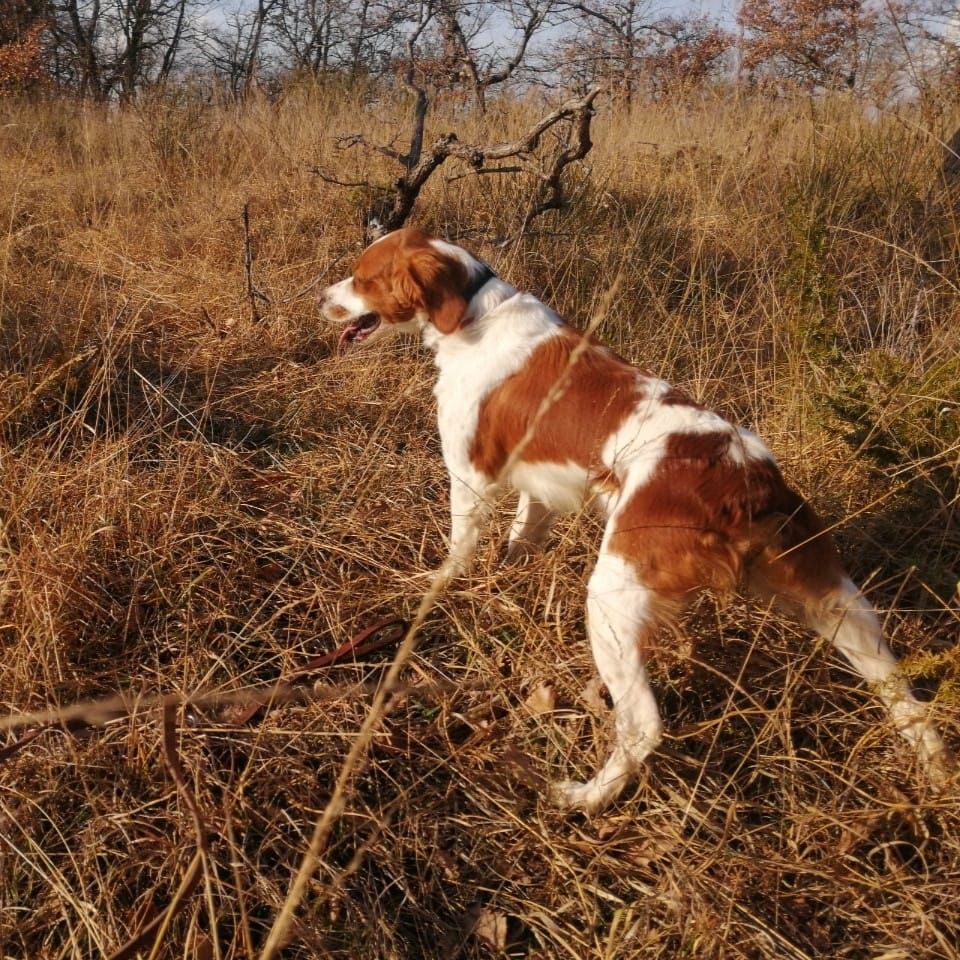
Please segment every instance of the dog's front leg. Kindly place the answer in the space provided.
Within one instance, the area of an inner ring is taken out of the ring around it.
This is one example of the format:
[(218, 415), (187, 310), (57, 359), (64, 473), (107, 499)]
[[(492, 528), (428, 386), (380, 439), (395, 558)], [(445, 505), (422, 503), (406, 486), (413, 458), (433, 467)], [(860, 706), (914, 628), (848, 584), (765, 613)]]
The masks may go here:
[(481, 532), (489, 519), (491, 507), (489, 498), (493, 492), (493, 485), (482, 477), (472, 476), (468, 481), (452, 475), (450, 490), (451, 525), (449, 562), (451, 577), (465, 574), (475, 553)]
[(554, 512), (544, 504), (525, 492), (521, 490), (516, 516), (511, 527), (505, 561), (512, 563), (539, 551), (548, 535), (555, 518)]

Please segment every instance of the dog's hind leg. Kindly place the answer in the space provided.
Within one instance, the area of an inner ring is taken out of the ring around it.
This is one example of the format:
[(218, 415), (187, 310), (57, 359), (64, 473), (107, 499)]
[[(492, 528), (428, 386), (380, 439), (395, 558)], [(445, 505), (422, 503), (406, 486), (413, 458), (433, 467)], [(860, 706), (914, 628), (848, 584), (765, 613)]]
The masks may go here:
[(507, 562), (513, 562), (539, 550), (548, 535), (556, 515), (544, 504), (525, 492), (521, 491), (516, 515), (511, 527), (506, 557)]
[(857, 673), (873, 686), (884, 703), (897, 730), (912, 745), (933, 783), (939, 785), (949, 776), (951, 763), (947, 750), (929, 716), (929, 707), (916, 699), (906, 678), (899, 672), (897, 660), (883, 636), (879, 619), (874, 609), (845, 572), (828, 535), (814, 533), (812, 538), (780, 552), (769, 550), (748, 570), (748, 584), (755, 593), (775, 600), (799, 618), (841, 652)]
[(562, 806), (582, 809), (589, 813), (599, 811), (619, 795), (637, 769), (661, 741), (662, 725), (657, 705), (644, 664), (644, 650), (657, 626), (655, 595), (638, 581), (631, 567), (618, 556), (602, 552), (588, 585), (587, 626), (595, 662), (613, 702), (616, 728), (616, 740), (612, 753), (594, 778), (586, 782), (562, 781), (553, 785), (553, 797)]
[(810, 598), (804, 610), (805, 622), (819, 634), (833, 643), (861, 676), (873, 685), (887, 708), (897, 730), (913, 747), (932, 781), (939, 783), (946, 779), (949, 769), (946, 749), (929, 716), (929, 707), (916, 699), (907, 680), (899, 672), (897, 660), (882, 635), (879, 619), (873, 608), (851, 580), (845, 576), (835, 590), (823, 598)]

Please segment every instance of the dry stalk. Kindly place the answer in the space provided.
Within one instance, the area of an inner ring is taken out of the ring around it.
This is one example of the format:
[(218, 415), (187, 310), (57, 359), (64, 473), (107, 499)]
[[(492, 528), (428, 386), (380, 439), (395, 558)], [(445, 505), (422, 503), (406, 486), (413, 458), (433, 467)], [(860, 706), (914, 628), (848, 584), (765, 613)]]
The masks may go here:
[(255, 286), (253, 279), (253, 267), (254, 257), (253, 246), (250, 228), (250, 202), (246, 201), (243, 207), (241, 217), (244, 233), (244, 252), (243, 256), (246, 292), (250, 313), (251, 323), (259, 323), (262, 318), (258, 306), (258, 300), (269, 303), (269, 299), (260, 289)]

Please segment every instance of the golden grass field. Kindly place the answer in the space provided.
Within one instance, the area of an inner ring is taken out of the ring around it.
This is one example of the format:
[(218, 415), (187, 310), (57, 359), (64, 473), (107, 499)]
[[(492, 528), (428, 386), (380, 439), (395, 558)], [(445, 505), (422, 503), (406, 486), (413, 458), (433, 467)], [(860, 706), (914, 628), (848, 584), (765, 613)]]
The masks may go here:
[[(75, 103), (0, 104), (0, 695), (3, 718), (126, 694), (131, 709), (96, 726), (47, 730), (0, 766), (0, 957), (107, 958), (153, 916), (170, 920), (136, 955), (153, 958), (258, 957), (369, 704), (354, 684), (376, 684), (392, 650), (317, 675), (335, 695), (277, 706), (249, 726), (231, 726), (229, 709), (207, 704), (175, 712), (181, 785), (165, 767), (159, 694), (227, 694), (272, 680), (384, 616), (411, 617), (444, 554), (447, 493), (432, 409), (432, 364), (415, 343), (335, 356), (335, 333), (319, 323), (310, 282), (340, 278), (358, 251), (363, 190), (330, 186), (308, 170), (390, 181), (388, 160), (336, 150), (331, 137), (360, 130), (385, 142), (404, 131), (402, 104), (332, 89), (295, 87), (278, 104), (254, 99), (240, 107), (155, 99), (126, 112)], [(305, 958), (944, 958), (960, 956), (960, 784), (935, 797), (873, 698), (823, 643), (761, 606), (702, 601), (651, 665), (669, 735), (641, 783), (601, 818), (559, 813), (540, 794), (546, 779), (589, 776), (606, 753), (610, 731), (583, 632), (583, 590), (598, 540), (590, 514), (560, 524), (549, 553), (523, 567), (499, 568), (504, 524), (483, 544), (477, 569), (430, 610), (399, 696), (354, 781), (280, 957)], [(827, 518), (951, 745), (960, 747), (960, 526), (957, 515), (960, 474), (960, 202), (939, 174), (948, 117), (932, 127), (911, 111), (867, 120), (855, 102), (710, 100), (617, 110), (602, 101), (588, 162), (570, 173), (572, 207), (514, 236), (530, 182), (517, 177), (436, 179), (418, 204), (415, 223), (459, 241), (582, 326), (618, 282), (598, 333), (620, 352), (765, 435), (787, 474)], [(504, 138), (530, 125), (535, 104), (494, 105), (482, 125), (458, 106), (461, 138)], [(259, 318), (252, 318), (244, 279), (242, 209), (249, 204)], [(175, 913), (176, 888), (196, 861), (203, 879)], [(31, 730), (0, 731), (0, 748)], [(193, 795), (207, 847), (199, 854)]]

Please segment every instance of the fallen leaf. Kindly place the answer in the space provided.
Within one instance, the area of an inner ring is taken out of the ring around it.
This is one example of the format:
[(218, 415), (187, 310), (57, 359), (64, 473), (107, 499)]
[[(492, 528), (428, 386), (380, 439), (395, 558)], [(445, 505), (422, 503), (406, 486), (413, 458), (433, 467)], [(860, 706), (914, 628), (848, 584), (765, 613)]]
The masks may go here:
[(508, 744), (501, 754), (502, 761), (519, 772), (528, 785), (538, 792), (542, 792), (547, 787), (547, 782), (543, 774), (539, 772), (533, 759), (514, 745)]
[(467, 915), (471, 934), (494, 951), (501, 952), (505, 950), (507, 944), (508, 924), (507, 916), (501, 913), (494, 912), (478, 904), (470, 908)]
[(626, 858), (639, 867), (647, 867), (654, 863), (666, 859), (682, 845), (679, 838), (667, 835), (654, 838), (648, 838), (644, 842), (632, 847), (627, 847), (624, 852)]
[(555, 687), (551, 681), (544, 681), (534, 688), (523, 704), (532, 715), (539, 715), (551, 712), (555, 709), (556, 697)]

